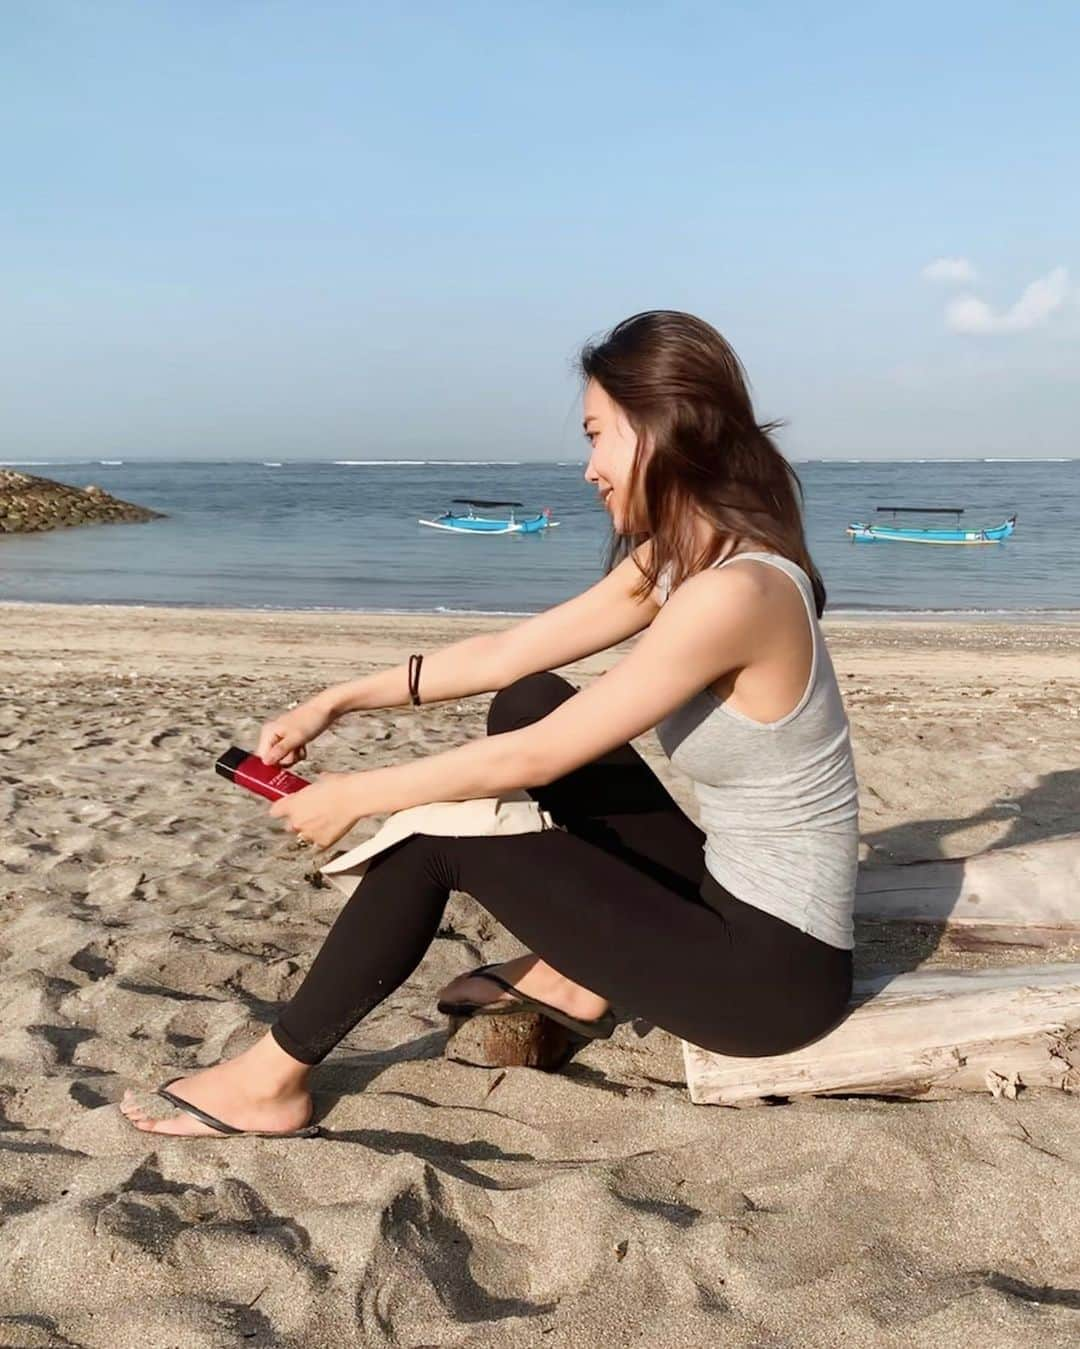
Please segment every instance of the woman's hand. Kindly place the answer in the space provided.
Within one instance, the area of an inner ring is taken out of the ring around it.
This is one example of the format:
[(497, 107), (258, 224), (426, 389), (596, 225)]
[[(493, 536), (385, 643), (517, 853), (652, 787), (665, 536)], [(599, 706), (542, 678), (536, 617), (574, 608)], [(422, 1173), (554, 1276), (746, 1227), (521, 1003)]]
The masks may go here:
[(360, 799), (357, 774), (326, 773), (309, 786), (281, 798), (271, 804), (270, 816), (284, 820), (286, 827), (304, 840), (321, 848), (329, 847), (344, 835), (367, 813)]
[(334, 718), (325, 706), (312, 699), (263, 724), (255, 754), (265, 763), (288, 767), (307, 757), (305, 746), (328, 728)]

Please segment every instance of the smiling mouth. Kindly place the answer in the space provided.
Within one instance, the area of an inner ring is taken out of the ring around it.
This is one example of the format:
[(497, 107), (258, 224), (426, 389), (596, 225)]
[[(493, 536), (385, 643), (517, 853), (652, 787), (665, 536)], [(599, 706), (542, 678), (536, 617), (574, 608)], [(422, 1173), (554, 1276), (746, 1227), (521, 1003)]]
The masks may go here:
[(613, 488), (609, 488), (602, 492), (600, 497), (601, 503), (606, 506), (610, 497), (613, 492)]

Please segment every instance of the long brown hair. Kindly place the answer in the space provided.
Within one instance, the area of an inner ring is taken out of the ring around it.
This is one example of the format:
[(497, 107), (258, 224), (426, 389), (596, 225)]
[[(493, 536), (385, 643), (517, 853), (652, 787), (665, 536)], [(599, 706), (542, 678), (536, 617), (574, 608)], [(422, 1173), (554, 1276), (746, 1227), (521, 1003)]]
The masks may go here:
[[(684, 312), (657, 310), (631, 316), (581, 351), (580, 368), (585, 380), (594, 379), (625, 414), (638, 439), (629, 481), (629, 501), (643, 503), (646, 526), (639, 532), (612, 536), (606, 564), (609, 570), (649, 538), (653, 546), (636, 593), (640, 597), (652, 589), (666, 570), (671, 589), (745, 540), (775, 551), (803, 568), (812, 583), (819, 618), (825, 608), (826, 590), (808, 552), (802, 519), (803, 491), (798, 476), (771, 437), (781, 422), (757, 423), (743, 367), (730, 345), (708, 323)], [(690, 526), (697, 511), (715, 527), (717, 539), (704, 553), (694, 544)], [(653, 448), (645, 460), (646, 439)]]

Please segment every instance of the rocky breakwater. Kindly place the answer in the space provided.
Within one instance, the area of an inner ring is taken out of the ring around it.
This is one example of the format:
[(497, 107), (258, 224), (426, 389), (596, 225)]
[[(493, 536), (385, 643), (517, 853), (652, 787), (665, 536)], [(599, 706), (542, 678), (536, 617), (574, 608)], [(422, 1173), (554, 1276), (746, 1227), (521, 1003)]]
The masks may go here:
[(0, 469), (0, 533), (19, 533), (41, 531), (90, 523), (139, 522), (162, 517), (162, 513), (117, 499), (94, 484), (80, 488), (31, 475)]

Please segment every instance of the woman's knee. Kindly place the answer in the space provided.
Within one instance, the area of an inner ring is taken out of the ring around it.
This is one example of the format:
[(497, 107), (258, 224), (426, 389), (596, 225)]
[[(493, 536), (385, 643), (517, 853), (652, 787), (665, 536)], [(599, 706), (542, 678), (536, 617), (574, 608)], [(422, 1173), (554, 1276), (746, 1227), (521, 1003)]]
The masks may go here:
[(515, 730), (540, 720), (576, 693), (577, 688), (561, 676), (548, 670), (524, 676), (496, 693), (490, 703), (487, 721), (487, 731), (489, 735)]
[[(373, 857), (367, 866), (363, 880), (371, 890), (370, 879), (377, 875), (379, 885), (392, 884), (398, 891), (434, 883), (453, 888), (452, 881), (448, 879), (445, 852), (446, 836), (412, 833), (394, 843)], [(363, 888), (363, 883), (359, 883), (353, 895)]]

